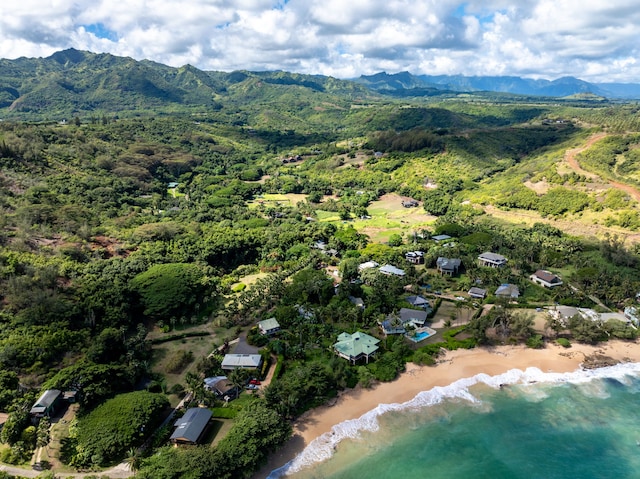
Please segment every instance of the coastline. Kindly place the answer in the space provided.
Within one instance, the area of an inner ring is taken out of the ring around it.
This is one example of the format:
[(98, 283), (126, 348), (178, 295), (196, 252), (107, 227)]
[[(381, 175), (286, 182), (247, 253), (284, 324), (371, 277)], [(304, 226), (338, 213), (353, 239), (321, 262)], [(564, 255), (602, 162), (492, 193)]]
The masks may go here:
[(303, 451), (313, 440), (326, 433), (330, 433), (334, 426), (348, 420), (356, 419), (382, 404), (403, 403), (409, 401), (421, 392), (437, 387), (444, 387), (460, 379), (469, 378), (481, 373), (493, 376), (515, 369), (523, 371), (533, 366), (543, 372), (566, 373), (578, 370), (586, 358), (595, 355), (607, 356), (618, 362), (640, 363), (640, 343), (615, 340), (593, 346), (574, 343), (569, 349), (551, 343), (541, 350), (531, 349), (521, 345), (514, 346), (478, 347), (468, 350), (448, 351), (435, 366), (420, 366), (409, 363), (405, 372), (392, 382), (378, 384), (370, 389), (356, 388), (342, 392), (333, 405), (322, 406), (306, 412), (293, 423), (293, 437), (281, 448), (271, 455), (267, 464), (254, 475), (252, 479), (266, 479), (272, 471), (285, 465)]

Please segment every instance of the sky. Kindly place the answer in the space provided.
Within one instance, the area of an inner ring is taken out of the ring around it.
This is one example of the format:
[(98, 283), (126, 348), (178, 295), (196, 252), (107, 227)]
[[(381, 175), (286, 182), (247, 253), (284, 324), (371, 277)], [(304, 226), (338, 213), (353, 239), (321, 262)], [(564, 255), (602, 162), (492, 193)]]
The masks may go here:
[(3, 0), (0, 9), (0, 58), (45, 57), (57, 51), (70, 48), (150, 60), (177, 67), (189, 64), (204, 70), (230, 71), (243, 69), (256, 71), (277, 70), (351, 78), (383, 71), (390, 73), (406, 71), (416, 74), (510, 75), (549, 79), (571, 76), (594, 82), (640, 82), (640, 9), (636, 0), (471, 0), (466, 2), (447, 0), (8, 0)]

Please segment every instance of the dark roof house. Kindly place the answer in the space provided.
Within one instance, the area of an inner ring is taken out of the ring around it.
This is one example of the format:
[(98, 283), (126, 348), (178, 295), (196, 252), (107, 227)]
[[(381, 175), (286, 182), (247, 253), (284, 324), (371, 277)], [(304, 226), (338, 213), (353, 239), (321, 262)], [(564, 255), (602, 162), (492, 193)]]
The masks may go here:
[(176, 428), (170, 438), (171, 442), (178, 444), (197, 444), (202, 437), (212, 415), (212, 411), (205, 408), (190, 408), (185, 412), (184, 416), (176, 420), (174, 424)]
[(410, 323), (417, 327), (422, 327), (427, 321), (428, 316), (428, 312), (423, 310), (416, 310), (408, 308), (401, 308), (398, 314), (403, 324)]
[(451, 258), (439, 257), (436, 262), (437, 269), (441, 274), (445, 274), (451, 276), (457, 274), (459, 269), (461, 265), (461, 260), (457, 258)]
[(62, 391), (55, 389), (51, 389), (44, 391), (32, 407), (30, 411), (30, 415), (36, 418), (49, 417), (55, 414), (58, 406), (62, 401)]
[(481, 266), (493, 267), (495, 268), (505, 266), (508, 260), (503, 256), (499, 254), (490, 252), (486, 252), (481, 254), (478, 258), (479, 262)]
[(405, 298), (405, 302), (406, 301), (413, 306), (415, 306), (423, 308), (429, 308), (430, 310), (430, 304), (428, 300), (421, 296), (417, 295), (413, 295)]
[(483, 299), (485, 298), (487, 294), (487, 290), (477, 287), (471, 287), (468, 292), (469, 296), (474, 298)]
[(544, 287), (551, 288), (559, 286), (563, 284), (562, 280), (556, 275), (548, 271), (544, 270), (538, 270), (529, 277), (533, 282), (538, 284)]

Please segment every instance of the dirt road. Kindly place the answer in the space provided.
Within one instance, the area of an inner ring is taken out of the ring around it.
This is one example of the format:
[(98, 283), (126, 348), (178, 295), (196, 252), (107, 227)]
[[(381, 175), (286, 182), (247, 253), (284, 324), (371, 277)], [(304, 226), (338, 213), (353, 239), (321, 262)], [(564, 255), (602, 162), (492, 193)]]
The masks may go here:
[[(602, 132), (592, 135), (582, 147), (567, 150), (565, 153), (565, 159), (569, 165), (575, 172), (588, 178), (593, 178), (601, 179), (598, 175), (584, 170), (579, 164), (576, 158), (578, 154), (590, 148), (593, 144), (607, 136), (607, 133)], [(640, 191), (634, 187), (626, 184), (611, 180), (603, 180), (613, 187), (624, 191), (640, 203)]]

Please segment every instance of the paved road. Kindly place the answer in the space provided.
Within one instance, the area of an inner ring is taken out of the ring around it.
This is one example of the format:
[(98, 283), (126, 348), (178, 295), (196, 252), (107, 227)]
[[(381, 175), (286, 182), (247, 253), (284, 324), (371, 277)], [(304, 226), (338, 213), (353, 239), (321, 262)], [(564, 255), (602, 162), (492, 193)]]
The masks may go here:
[[(125, 479), (133, 476), (134, 472), (130, 470), (128, 464), (122, 463), (107, 470), (100, 472), (76, 473), (57, 473), (56, 477), (61, 479), (74, 478), (81, 479), (89, 476), (114, 479)], [(37, 477), (42, 471), (40, 471), (29, 469), (24, 469), (8, 465), (0, 465), (0, 471), (6, 472), (11, 475), (18, 477), (33, 478)]]

